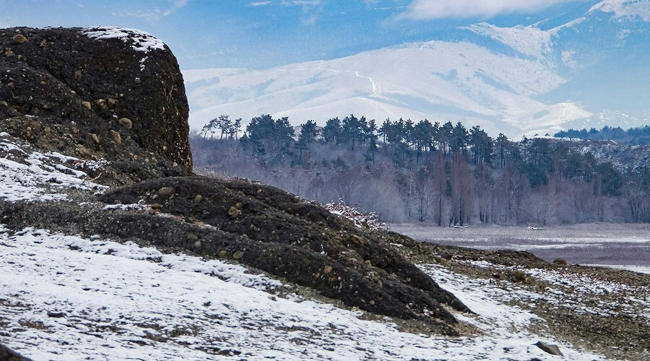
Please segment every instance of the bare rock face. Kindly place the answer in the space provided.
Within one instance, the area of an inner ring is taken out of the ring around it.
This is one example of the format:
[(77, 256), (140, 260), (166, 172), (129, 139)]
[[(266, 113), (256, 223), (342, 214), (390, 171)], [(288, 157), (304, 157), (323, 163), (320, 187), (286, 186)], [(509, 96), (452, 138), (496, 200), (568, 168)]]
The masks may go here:
[[(189, 172), (192, 166), (188, 137), (188, 108), (182, 76), (175, 57), (164, 43), (150, 35), (136, 30), (113, 28), (59, 28), (39, 29), (17, 28), (0, 29), (0, 119), (4, 131), (42, 146), (70, 152), (81, 145), (90, 151), (80, 155), (104, 157), (110, 159), (156, 158), (161, 156)], [(39, 119), (32, 127), (33, 117)]]

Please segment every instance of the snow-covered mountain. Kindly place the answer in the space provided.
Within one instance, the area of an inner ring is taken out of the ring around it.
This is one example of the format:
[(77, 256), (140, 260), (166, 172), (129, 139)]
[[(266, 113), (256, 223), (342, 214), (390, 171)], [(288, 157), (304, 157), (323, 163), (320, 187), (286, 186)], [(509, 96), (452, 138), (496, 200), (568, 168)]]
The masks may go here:
[(264, 113), (289, 117), (295, 124), (312, 118), (322, 125), (328, 118), (352, 113), (376, 119), (400, 118), (461, 121), (468, 124), (479, 124), (493, 134), (501, 132), (511, 136), (551, 132), (570, 127), (597, 126), (604, 123), (626, 126), (632, 126), (647, 122), (646, 84), (640, 80), (641, 71), (647, 72), (648, 49), (644, 45), (649, 40), (650, 1), (606, 0), (593, 5), (586, 13), (566, 14), (542, 23), (504, 27), (481, 23), (457, 29), (460, 41), (427, 41), (369, 51), (339, 59), (292, 64), (264, 70), (239, 69), (235, 68), (190, 70), (184, 72), (191, 109), (190, 122), (195, 129), (221, 113), (246, 119)]

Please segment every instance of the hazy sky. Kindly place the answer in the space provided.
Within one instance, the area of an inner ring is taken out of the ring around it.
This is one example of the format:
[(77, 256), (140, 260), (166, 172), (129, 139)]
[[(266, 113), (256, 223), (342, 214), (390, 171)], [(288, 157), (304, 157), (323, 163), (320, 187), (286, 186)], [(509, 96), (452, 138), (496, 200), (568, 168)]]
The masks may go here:
[(329, 59), (354, 54), (361, 51), (413, 41), (437, 39), (442, 40), (460, 40), (457, 30), (460, 26), (486, 20), (501, 26), (537, 23), (551, 17), (557, 22), (562, 20), (562, 14), (588, 8), (596, 2), (587, 0), (251, 0), (110, 0), (0, 0), (0, 26), (78, 26), (113, 25), (143, 29), (161, 38), (173, 49), (183, 69), (214, 67), (243, 67), (262, 68), (314, 59)]

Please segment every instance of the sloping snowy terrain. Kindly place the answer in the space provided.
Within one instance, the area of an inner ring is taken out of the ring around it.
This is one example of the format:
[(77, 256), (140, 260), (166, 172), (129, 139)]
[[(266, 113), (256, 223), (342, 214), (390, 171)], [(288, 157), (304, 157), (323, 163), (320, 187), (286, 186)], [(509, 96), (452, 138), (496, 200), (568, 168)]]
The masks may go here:
[[(152, 249), (98, 239), (87, 239), (50, 233), (44, 230), (26, 229), (14, 234), (3, 229), (0, 234), (2, 280), (0, 288), (0, 342), (36, 360), (114, 359), (183, 359), (188, 360), (227, 359), (236, 356), (247, 359), (334, 359), (343, 360), (366, 359), (401, 360), (410, 359), (519, 360), (550, 357), (533, 344), (539, 340), (556, 343), (553, 339), (539, 337), (527, 331), (528, 325), (540, 320), (528, 312), (493, 300), (506, 297), (508, 293), (486, 282), (473, 280), (434, 266), (425, 269), (479, 314), (475, 317), (459, 316), (465, 321), (479, 328), (481, 335), (453, 338), (402, 333), (391, 321), (370, 321), (361, 319), (362, 313), (341, 309), (320, 301), (308, 300), (294, 294), (278, 296), (272, 290), (280, 287), (280, 283), (263, 275), (250, 274), (245, 268), (213, 260), (207, 261), (184, 255), (166, 255)], [(597, 355), (574, 350), (562, 343), (561, 348), (568, 360), (600, 359)]]

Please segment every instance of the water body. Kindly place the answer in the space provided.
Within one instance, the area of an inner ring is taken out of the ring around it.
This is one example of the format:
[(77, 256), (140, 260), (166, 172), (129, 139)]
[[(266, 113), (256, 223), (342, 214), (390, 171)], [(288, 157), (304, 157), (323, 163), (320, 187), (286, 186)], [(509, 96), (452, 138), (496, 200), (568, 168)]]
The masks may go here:
[(561, 258), (572, 264), (595, 265), (626, 269), (650, 274), (650, 224), (617, 224), (597, 223), (566, 226), (538, 227), (501, 226), (438, 227), (415, 224), (391, 224), (391, 230), (407, 235), (417, 240), (446, 245), (450, 245), (489, 250), (505, 249), (527, 251), (547, 261)]

